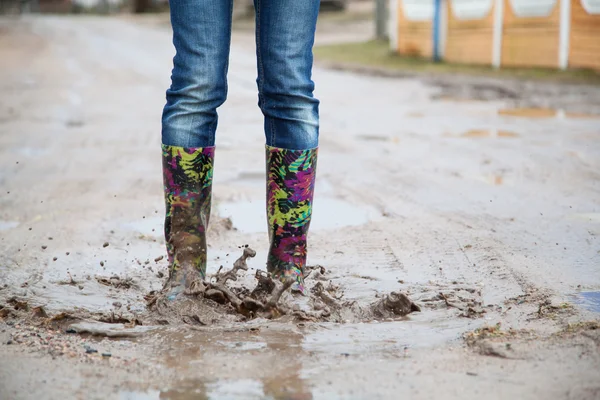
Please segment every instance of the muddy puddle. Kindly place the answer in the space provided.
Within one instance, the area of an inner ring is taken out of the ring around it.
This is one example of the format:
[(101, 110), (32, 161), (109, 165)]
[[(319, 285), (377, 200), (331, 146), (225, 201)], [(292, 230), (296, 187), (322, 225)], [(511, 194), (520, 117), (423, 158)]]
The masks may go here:
[[(400, 359), (410, 359), (414, 350), (419, 347), (430, 347), (459, 339), (466, 326), (459, 321), (446, 320), (438, 313), (433, 315), (423, 318), (417, 315), (404, 320), (378, 323), (338, 324), (322, 323), (318, 325), (258, 322), (252, 325), (253, 329), (242, 332), (199, 332), (171, 329), (144, 339), (157, 349), (154, 357), (157, 362), (164, 364), (186, 376), (195, 375), (195, 378), (177, 381), (160, 390), (124, 391), (120, 393), (122, 399), (241, 399), (290, 398), (297, 399), (330, 398), (326, 388), (307, 384), (304, 379), (324, 368), (319, 362), (320, 357), (334, 358), (359, 362), (362, 357), (374, 357), (381, 360)], [(467, 329), (474, 329), (482, 325), (482, 321), (471, 321)], [(266, 371), (259, 372), (258, 364), (267, 364), (271, 367)], [(210, 369), (219, 379), (201, 372)]]
[(162, 390), (137, 391), (123, 391), (119, 393), (119, 400), (194, 400), (201, 399), (212, 400), (220, 399), (243, 400), (247, 399), (252, 400), (288, 398), (297, 399), (312, 399), (313, 395), (301, 379), (292, 379), (288, 378), (275, 384), (269, 381), (265, 382), (257, 379), (221, 379), (213, 381), (193, 380), (189, 379), (179, 383), (177, 386)]

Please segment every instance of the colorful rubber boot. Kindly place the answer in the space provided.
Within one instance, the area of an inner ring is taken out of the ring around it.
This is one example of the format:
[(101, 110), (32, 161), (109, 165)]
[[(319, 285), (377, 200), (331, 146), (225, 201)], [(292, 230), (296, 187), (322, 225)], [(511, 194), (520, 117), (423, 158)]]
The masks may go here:
[(196, 148), (186, 148), (174, 146), (162, 145), (162, 152), (165, 200), (166, 206), (166, 214), (164, 227), (167, 251), (170, 265), (168, 298), (173, 299), (181, 293), (192, 291), (195, 285), (201, 284), (206, 274), (207, 249), (206, 242), (206, 231), (208, 226), (211, 207), (214, 147)]
[(306, 264), (307, 250), (307, 235), (311, 219), (317, 159), (317, 149), (301, 150), (291, 150), (267, 146), (266, 150), (267, 170), (267, 216), (269, 231), (270, 247), (267, 262), (267, 270), (275, 277), (281, 279), (293, 277), (295, 281), (291, 289), (305, 294), (304, 279), (304, 269)]

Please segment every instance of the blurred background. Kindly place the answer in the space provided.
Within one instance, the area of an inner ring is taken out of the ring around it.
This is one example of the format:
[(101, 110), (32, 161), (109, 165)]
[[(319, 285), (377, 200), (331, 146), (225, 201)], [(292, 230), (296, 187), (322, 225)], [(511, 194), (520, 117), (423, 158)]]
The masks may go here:
[[(567, 69), (567, 68), (600, 70), (600, 2), (595, 0), (321, 0), (323, 12), (344, 14), (355, 21), (362, 20), (372, 22), (373, 38), (388, 39), (390, 49), (393, 53), (461, 64), (501, 67), (533, 67)], [(14, 15), (29, 13), (93, 13), (98, 14), (141, 13), (158, 13), (168, 11), (168, 0), (0, 0), (0, 13)], [(252, 0), (235, 0), (235, 19), (249, 18), (253, 12)], [(345, 30), (342, 23), (338, 29)]]

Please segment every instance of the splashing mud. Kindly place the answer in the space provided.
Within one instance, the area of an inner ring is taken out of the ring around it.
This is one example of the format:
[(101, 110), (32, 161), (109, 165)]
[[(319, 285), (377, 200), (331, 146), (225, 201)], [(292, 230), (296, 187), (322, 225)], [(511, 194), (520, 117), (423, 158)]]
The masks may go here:
[[(370, 304), (360, 305), (355, 301), (346, 301), (341, 287), (334, 284), (328, 277), (329, 272), (323, 266), (310, 266), (305, 268), (305, 281), (309, 294), (305, 296), (290, 292), (292, 279), (281, 281), (273, 278), (266, 271), (256, 270), (253, 281), (244, 276), (240, 272), (248, 272), (247, 260), (257, 254), (252, 248), (245, 247), (242, 254), (235, 262), (232, 269), (225, 271), (220, 269), (213, 275), (202, 281), (197, 281), (194, 288), (172, 300), (167, 297), (171, 284), (168, 278), (161, 291), (152, 291), (145, 296), (148, 308), (136, 311), (119, 305), (109, 313), (94, 313), (81, 309), (65, 312), (49, 317), (42, 307), (30, 308), (27, 301), (13, 297), (0, 307), (0, 318), (17, 320), (21, 323), (31, 323), (65, 330), (69, 333), (87, 334), (110, 337), (137, 337), (165, 325), (216, 329), (253, 320), (278, 320), (282, 322), (301, 321), (348, 323), (396, 319), (421, 310), (405, 293), (395, 292), (379, 297)], [(96, 277), (97, 282), (102, 285), (127, 290), (138, 287), (131, 279), (115, 277), (110, 278)]]
[(254, 277), (257, 284), (252, 289), (245, 283), (235, 285), (240, 271), (248, 271), (247, 259), (255, 256), (256, 252), (247, 246), (231, 269), (224, 272), (221, 269), (204, 281), (197, 283), (193, 291), (171, 301), (166, 295), (170, 288), (168, 280), (162, 291), (149, 293), (146, 297), (148, 308), (146, 319), (154, 325), (169, 325), (185, 323), (191, 325), (211, 325), (225, 322), (246, 321), (258, 318), (312, 321), (353, 322), (400, 317), (419, 310), (419, 306), (412, 302), (405, 294), (393, 292), (365, 307), (353, 302), (343, 300), (343, 293), (340, 288), (329, 281), (327, 285), (326, 269), (322, 266), (306, 267), (305, 278), (309, 294), (305, 296), (288, 291), (293, 283), (292, 279), (280, 281), (272, 278), (270, 274), (262, 270), (256, 270)]

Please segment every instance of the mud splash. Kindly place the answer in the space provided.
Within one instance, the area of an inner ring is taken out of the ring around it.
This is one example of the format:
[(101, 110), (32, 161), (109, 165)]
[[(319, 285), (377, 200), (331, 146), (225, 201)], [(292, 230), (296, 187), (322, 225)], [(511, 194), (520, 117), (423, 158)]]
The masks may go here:
[[(308, 296), (290, 292), (292, 281), (282, 281), (272, 278), (266, 271), (258, 270), (253, 274), (248, 274), (247, 260), (257, 253), (252, 249), (244, 246), (243, 253), (229, 270), (220, 269), (203, 281), (199, 281), (194, 290), (173, 300), (167, 298), (169, 286), (168, 277), (162, 291), (150, 291), (145, 297), (147, 309), (125, 306), (118, 302), (113, 303), (114, 308), (108, 312), (94, 312), (78, 307), (49, 316), (43, 306), (31, 306), (27, 298), (11, 297), (0, 302), (0, 320), (15, 326), (32, 326), (56, 330), (67, 333), (115, 338), (136, 338), (166, 326), (225, 332), (232, 329), (238, 331), (252, 330), (258, 324), (274, 320), (284, 323), (326, 322), (341, 323), (402, 320), (407, 314), (422, 311), (405, 293), (393, 292), (386, 295), (376, 295), (376, 299), (367, 304), (360, 304), (356, 301), (345, 300), (343, 288), (333, 283), (327, 270), (321, 266), (310, 266), (305, 268), (305, 280)], [(109, 278), (96, 276), (98, 284), (123, 291), (137, 291), (141, 289), (132, 279), (114, 276)], [(430, 299), (423, 299), (428, 309), (432, 306)]]
[(245, 247), (242, 256), (236, 260), (232, 269), (222, 272), (222, 268), (203, 282), (199, 282), (194, 291), (171, 301), (165, 296), (169, 288), (168, 281), (162, 291), (149, 293), (146, 297), (148, 308), (147, 320), (153, 325), (166, 325), (183, 324), (205, 326), (229, 322), (239, 322), (257, 319), (282, 319), (300, 321), (356, 322), (402, 317), (412, 312), (420, 311), (420, 307), (410, 300), (405, 294), (394, 292), (384, 296), (365, 307), (353, 302), (343, 300), (343, 293), (340, 287), (333, 284), (327, 277), (327, 270), (321, 266), (310, 266), (305, 268), (305, 280), (309, 295), (305, 296), (289, 292), (293, 279), (281, 280), (273, 279), (266, 271), (256, 270), (254, 277), (257, 283), (253, 289), (245, 282), (237, 285), (239, 271), (248, 272), (247, 260), (257, 255), (253, 249)]

